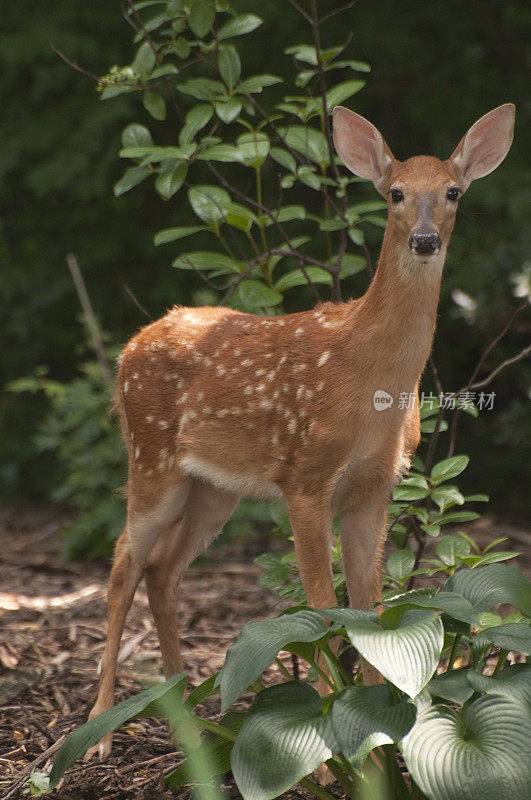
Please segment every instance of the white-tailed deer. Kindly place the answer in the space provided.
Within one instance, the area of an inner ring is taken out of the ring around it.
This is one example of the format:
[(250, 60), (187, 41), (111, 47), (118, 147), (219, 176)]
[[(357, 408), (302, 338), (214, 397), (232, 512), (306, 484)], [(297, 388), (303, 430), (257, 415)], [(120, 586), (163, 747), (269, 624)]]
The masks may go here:
[[(178, 640), (176, 585), (187, 565), (213, 541), (244, 495), (285, 499), (294, 533), (298, 566), (310, 606), (325, 608), (335, 605), (330, 552), (332, 517), (339, 515), (346, 578), (351, 605), (366, 608), (380, 599), (380, 567), (389, 494), (407, 468), (420, 438), (418, 406), (402, 409), (396, 399), (402, 392), (415, 394), (433, 339), (443, 265), (459, 198), (473, 180), (489, 174), (505, 158), (512, 140), (515, 109), (506, 103), (475, 122), (447, 161), (424, 155), (397, 162), (378, 130), (362, 117), (342, 107), (334, 108), (334, 141), (341, 160), (356, 175), (370, 180), (388, 203), (388, 220), (376, 274), (364, 297), (341, 304), (324, 304), (311, 311), (272, 317), (255, 316), (220, 307), (173, 308), (166, 316), (142, 329), (124, 349), (115, 393), (129, 459), (127, 526), (117, 543), (108, 589), (109, 621), (98, 696), (91, 718), (112, 706), (118, 650), (124, 623), (139, 581), (145, 576), (150, 606), (157, 627), (165, 673), (168, 677), (183, 669)], [(103, 757), (111, 750), (110, 734), (95, 747)], [(382, 411), (375, 400), (384, 392), (395, 400)]]

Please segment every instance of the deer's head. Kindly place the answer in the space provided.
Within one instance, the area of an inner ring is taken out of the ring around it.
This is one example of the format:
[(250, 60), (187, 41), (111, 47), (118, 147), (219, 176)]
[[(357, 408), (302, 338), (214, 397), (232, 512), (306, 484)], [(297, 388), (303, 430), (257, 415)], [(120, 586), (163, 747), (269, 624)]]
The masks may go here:
[(429, 264), (439, 254), (444, 256), (454, 224), (458, 201), (472, 181), (490, 173), (503, 161), (512, 143), (515, 113), (514, 105), (509, 103), (496, 108), (479, 119), (468, 131), (450, 157), (445, 162), (431, 156), (416, 156), (401, 162), (395, 158), (379, 131), (363, 117), (343, 107), (335, 107), (333, 113), (334, 141), (337, 152), (344, 164), (357, 176), (371, 180), (388, 204), (388, 228), (400, 256), (407, 256), (408, 263)]

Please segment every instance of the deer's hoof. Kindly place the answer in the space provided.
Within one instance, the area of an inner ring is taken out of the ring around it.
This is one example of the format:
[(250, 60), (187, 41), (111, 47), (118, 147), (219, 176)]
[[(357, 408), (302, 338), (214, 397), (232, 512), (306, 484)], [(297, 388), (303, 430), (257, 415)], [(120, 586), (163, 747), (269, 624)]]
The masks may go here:
[(85, 753), (84, 760), (87, 761), (91, 760), (93, 757), (97, 757), (101, 760), (105, 760), (110, 755), (112, 748), (112, 734), (110, 733), (104, 736), (96, 745), (92, 747)]

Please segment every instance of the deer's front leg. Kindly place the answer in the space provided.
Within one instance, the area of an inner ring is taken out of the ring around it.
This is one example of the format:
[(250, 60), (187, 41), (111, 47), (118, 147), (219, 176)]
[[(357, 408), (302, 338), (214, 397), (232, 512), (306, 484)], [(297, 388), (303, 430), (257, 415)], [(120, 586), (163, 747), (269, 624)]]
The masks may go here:
[[(339, 515), (341, 537), (343, 566), (351, 607), (366, 609), (371, 608), (371, 604), (381, 600), (381, 563), (385, 539), (387, 502), (385, 498), (379, 498), (361, 511), (346, 510)], [(362, 659), (361, 665), (365, 684), (381, 683), (382, 679), (378, 671)]]
[(298, 568), (309, 605), (318, 608), (335, 607), (337, 603), (332, 578), (331, 548), (331, 534), (332, 516), (328, 498), (303, 495), (286, 497), (287, 505), (294, 537)]

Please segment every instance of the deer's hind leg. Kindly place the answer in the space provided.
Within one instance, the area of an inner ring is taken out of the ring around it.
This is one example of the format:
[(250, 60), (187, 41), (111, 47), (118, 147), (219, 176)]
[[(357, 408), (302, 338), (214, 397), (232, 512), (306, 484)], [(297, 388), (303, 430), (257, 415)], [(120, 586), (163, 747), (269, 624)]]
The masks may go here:
[[(113, 564), (107, 590), (108, 615), (107, 638), (102, 662), (97, 700), (89, 715), (90, 720), (112, 707), (114, 703), (114, 689), (120, 643), (127, 615), (137, 587), (143, 575), (150, 553), (162, 530), (173, 523), (181, 514), (189, 489), (189, 480), (185, 479), (172, 486), (168, 486), (162, 491), (149, 491), (149, 487), (132, 482), (129, 487), (128, 511), (126, 528), (115, 545)], [(107, 734), (97, 745), (87, 751), (86, 759), (97, 753), (102, 758), (109, 754), (112, 746), (112, 734)]]
[(181, 517), (174, 525), (166, 528), (158, 539), (148, 561), (145, 575), (149, 601), (157, 629), (166, 678), (183, 670), (179, 641), (177, 614), (177, 586), (184, 571), (194, 558), (206, 549), (232, 515), (240, 499), (237, 495), (223, 491), (210, 485), (192, 480)]

